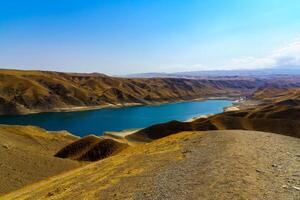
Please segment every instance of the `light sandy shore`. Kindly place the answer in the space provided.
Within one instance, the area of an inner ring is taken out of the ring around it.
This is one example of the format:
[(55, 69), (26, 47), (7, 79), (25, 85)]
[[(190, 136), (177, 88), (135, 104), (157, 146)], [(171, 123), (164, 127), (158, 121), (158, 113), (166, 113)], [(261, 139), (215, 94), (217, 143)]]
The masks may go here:
[(237, 106), (232, 106), (224, 108), (224, 112), (237, 111), (241, 109)]
[(145, 104), (137, 103), (126, 103), (122, 104), (110, 104), (95, 106), (86, 106), (68, 107), (58, 108), (50, 110), (35, 110), (27, 111), (19, 114), (22, 115), (33, 114), (51, 112), (76, 112), (92, 110), (97, 110), (107, 108), (119, 108), (135, 106), (140, 106)]
[(132, 134), (142, 129), (127, 129), (129, 130), (125, 130), (118, 132), (106, 132), (105, 131), (104, 136), (112, 136), (118, 138), (124, 138), (128, 135)]
[[(224, 107), (223, 110), (224, 112), (233, 111), (241, 110), (240, 109), (240, 105), (243, 103), (239, 101), (236, 102), (231, 105), (232, 106)], [(206, 114), (208, 115), (202, 115), (194, 117), (191, 118), (185, 121), (186, 122), (192, 122), (198, 119), (205, 119), (214, 115), (216, 114)], [(215, 113), (217, 114), (219, 113)]]
[(214, 114), (209, 114), (207, 115), (202, 115), (194, 117), (191, 118), (185, 121), (186, 122), (192, 122), (198, 119), (205, 119), (213, 115)]
[(25, 109), (20, 113), (17, 115), (37, 114), (39, 113), (56, 112), (75, 112), (92, 110), (96, 110), (108, 108), (120, 108), (136, 106), (144, 106), (159, 105), (172, 103), (191, 102), (196, 101), (215, 100), (235, 100), (238, 98), (234, 97), (209, 97), (207, 98), (198, 98), (187, 100), (166, 101), (152, 102), (148, 104), (136, 103), (131, 103), (113, 104), (109, 104), (94, 106), (81, 106), (67, 107), (55, 108), (47, 110), (43, 110), (39, 109), (31, 110)]
[(126, 138), (125, 137), (134, 133), (142, 129), (128, 129), (126, 130), (125, 130), (117, 132), (105, 132), (103, 136), (104, 138), (108, 138), (113, 139), (119, 142), (127, 143), (128, 145), (133, 146), (142, 142), (138, 141), (135, 141), (129, 140)]
[(234, 100), (237, 98), (229, 97), (209, 97), (207, 98), (198, 98), (189, 100), (185, 100), (171, 101), (167, 101), (155, 102), (148, 104), (136, 103), (132, 103), (114, 104), (109, 104), (97, 106), (87, 106), (73, 107), (59, 108), (54, 110), (53, 112), (72, 112), (90, 110), (94, 110), (106, 108), (119, 108), (135, 106), (144, 106), (159, 105), (173, 103), (192, 102), (196, 101), (215, 100)]

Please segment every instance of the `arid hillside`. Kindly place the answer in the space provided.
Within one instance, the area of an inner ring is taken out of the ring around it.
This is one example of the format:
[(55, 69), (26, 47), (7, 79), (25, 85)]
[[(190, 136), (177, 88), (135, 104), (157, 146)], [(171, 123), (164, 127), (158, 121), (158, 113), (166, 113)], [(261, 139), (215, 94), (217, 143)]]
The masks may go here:
[(0, 125), (0, 196), (6, 193), (20, 188), (32, 183), (49, 177), (62, 172), (78, 167), (82, 165), (78, 162), (70, 160), (53, 157), (56, 152), (68, 144), (79, 139), (64, 131), (58, 132), (49, 132), (41, 128), (30, 126), (14, 126)]
[(288, 113), (294, 114), (292, 112), (296, 113), (294, 117), (299, 117), (299, 108), (288, 110), (283, 110), (282, 113), (278, 112), (278, 115), (273, 115), (269, 114), (263, 115), (259, 115), (260, 110), (256, 113), (243, 111), (239, 111), (227, 112), (219, 114), (209, 117), (206, 119), (198, 119), (194, 121), (190, 122), (185, 122), (173, 121), (148, 127), (126, 137), (129, 140), (135, 140), (148, 142), (157, 139), (183, 131), (197, 131), (220, 130), (252, 130), (268, 132), (291, 136), (295, 137), (300, 138), (300, 125), (299, 120), (287, 119), (281, 116), (288, 115), (291, 117), (293, 116)]
[[(55, 111), (78, 109), (88, 109), (108, 106), (142, 104), (148, 104), (179, 101), (180, 100), (188, 100), (200, 98), (219, 97), (226, 98), (243, 96), (247, 96), (251, 94), (259, 88), (263, 88), (271, 79), (260, 79), (248, 77), (226, 77), (194, 79), (174, 78), (117, 78), (95, 73), (91, 74), (67, 73), (36, 71), (4, 70), (0, 70), (0, 114), (20, 114), (36, 112)], [(284, 83), (285, 87), (295, 87), (300, 86), (300, 80), (291, 82), (284, 78), (287, 82), (279, 80), (277, 83)]]
[[(124, 140), (135, 145), (131, 146), (108, 138), (101, 138), (92, 135), (79, 139), (64, 132), (60, 133), (49, 133), (44, 130), (34, 127), (9, 126), (1, 125), (0, 130), (1, 158), (1, 191), (3, 195), (0, 199), (150, 199), (279, 199), (300, 199), (300, 176), (299, 171), (300, 139), (300, 95), (297, 83), (286, 79), (282, 80), (281, 84), (271, 83), (275, 80), (268, 79), (264, 86), (257, 87), (254, 85), (243, 91), (237, 86), (230, 85), (230, 90), (237, 94), (242, 91), (253, 92), (248, 97), (257, 102), (253, 107), (239, 105), (240, 110), (226, 112), (188, 122), (173, 121), (148, 127), (125, 136)], [(165, 79), (157, 79), (163, 82), (168, 81), (183, 81), (189, 85), (191, 81), (208, 82), (204, 88), (211, 82), (207, 80)], [(105, 75), (81, 75), (82, 76), (100, 79)], [(58, 74), (69, 78), (73, 74)], [(95, 161), (88, 164), (81, 161)], [(124, 80), (117, 78), (108, 78), (114, 80)], [(218, 87), (223, 89), (224, 83)], [(123, 79), (127, 82), (133, 79)], [(229, 78), (232, 82), (236, 78)], [(261, 81), (255, 80), (255, 84)], [(173, 86), (169, 84), (167, 88)]]
[(94, 199), (139, 199), (143, 200), (162, 199), (206, 199), (210, 200), (221, 199), (255, 199), (259, 200), (268, 199), (278, 200), (287, 199), (300, 199), (300, 193), (299, 189), (300, 181), (299, 171), (300, 165), (300, 139), (277, 134), (249, 131), (228, 131), (188, 132), (183, 132), (159, 139), (147, 144), (130, 147), (116, 155), (87, 165), (26, 187), (2, 197), (6, 200), (15, 199)]
[(272, 86), (257, 90), (254, 94), (252, 98), (257, 100), (258, 104), (251, 107), (245, 107), (241, 102), (241, 110), (220, 113), (206, 118), (202, 118), (189, 122), (181, 122), (175, 121), (154, 125), (140, 130), (126, 137), (130, 140), (150, 141), (183, 131), (197, 131), (220, 130), (251, 130), (269, 132), (281, 134), (300, 138), (300, 92), (299, 88), (291, 88), (285, 89)]
[[(172, 121), (144, 128), (122, 137), (99, 137), (92, 135), (81, 138), (77, 138), (66, 132), (48, 132), (40, 128), (29, 126), (12, 126), (0, 125), (0, 191), (1, 199), (146, 199), (287, 199), (300, 199), (300, 145), (300, 77), (280, 76), (263, 78), (231, 77), (214, 77), (199, 79), (164, 78), (136, 79), (110, 77), (102, 74), (85, 74), (31, 71), (0, 70), (0, 114), (19, 114), (35, 112), (56, 111), (78, 108), (88, 108), (134, 104), (147, 104), (212, 97), (229, 98), (247, 96), (247, 101), (238, 104), (239, 110), (225, 112), (187, 122)], [(257, 103), (248, 104), (252, 101)]]

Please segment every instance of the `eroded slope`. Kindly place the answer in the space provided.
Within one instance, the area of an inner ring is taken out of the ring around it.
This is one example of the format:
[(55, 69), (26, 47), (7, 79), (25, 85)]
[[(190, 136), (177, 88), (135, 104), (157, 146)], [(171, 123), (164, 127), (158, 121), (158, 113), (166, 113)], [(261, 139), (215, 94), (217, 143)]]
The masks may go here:
[(198, 98), (217, 97), (235, 97), (252, 93), (258, 87), (263, 85), (263, 81), (258, 80), (254, 78), (221, 78), (201, 79), (159, 78), (144, 79), (140, 78), (121, 78), (111, 77), (100, 74), (89, 74), (67, 73), (36, 71), (0, 70), (0, 114), (18, 114), (35, 112), (56, 111), (82, 108), (91, 108), (105, 106), (133, 104), (147, 104), (167, 102), (172, 102), (182, 100), (189, 100)]

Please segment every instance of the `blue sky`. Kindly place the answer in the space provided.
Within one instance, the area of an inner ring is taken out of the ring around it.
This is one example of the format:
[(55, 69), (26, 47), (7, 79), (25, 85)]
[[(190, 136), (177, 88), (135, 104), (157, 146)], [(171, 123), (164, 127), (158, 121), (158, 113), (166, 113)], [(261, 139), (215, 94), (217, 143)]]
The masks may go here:
[(300, 1), (295, 0), (169, 0), (36, 0), (0, 0), (0, 68), (34, 69), (83, 72), (101, 72), (113, 75), (146, 72), (167, 72), (201, 70), (230, 69), (251, 69), (273, 67), (300, 67)]

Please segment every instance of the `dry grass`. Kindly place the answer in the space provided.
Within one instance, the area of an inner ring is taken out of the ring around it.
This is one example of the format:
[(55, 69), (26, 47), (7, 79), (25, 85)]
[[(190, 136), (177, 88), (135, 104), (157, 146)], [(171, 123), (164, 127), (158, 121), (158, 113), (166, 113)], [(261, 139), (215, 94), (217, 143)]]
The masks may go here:
[(54, 153), (66, 145), (78, 139), (77, 137), (73, 136), (66, 132), (48, 132), (41, 128), (30, 126), (12, 126), (0, 125), (0, 178), (0, 195), (17, 189), (29, 184), (65, 171), (82, 165), (77, 162), (69, 160), (65, 160), (54, 157)]
[(88, 165), (51, 178), (29, 186), (4, 196), (3, 199), (94, 199), (166, 199), (248, 199), (298, 199), (300, 194), (294, 187), (300, 184), (298, 154), (299, 156), (300, 143), (299, 139), (275, 134), (247, 131), (212, 131), (210, 132), (184, 132), (169, 136), (144, 145), (129, 147), (117, 155)]

